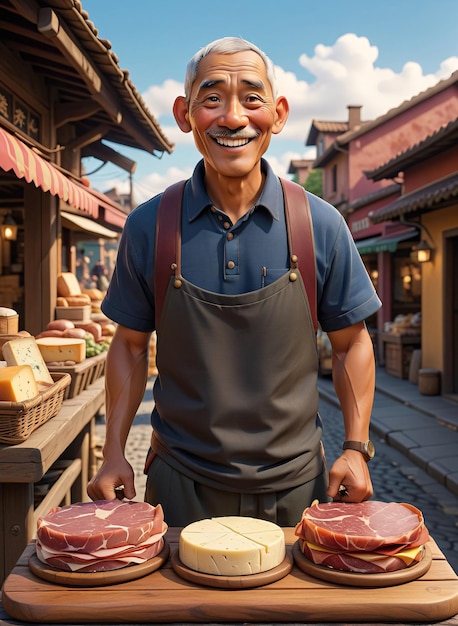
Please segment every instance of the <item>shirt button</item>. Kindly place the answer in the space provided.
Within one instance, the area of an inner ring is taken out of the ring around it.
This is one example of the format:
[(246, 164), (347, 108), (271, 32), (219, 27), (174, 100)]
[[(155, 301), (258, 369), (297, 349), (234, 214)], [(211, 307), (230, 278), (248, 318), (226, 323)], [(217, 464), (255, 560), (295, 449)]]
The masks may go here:
[(218, 214), (218, 216), (217, 216), (219, 221), (222, 221), (223, 217), (222, 215)]
[(231, 241), (234, 237), (234, 234), (232, 233), (228, 233), (227, 236), (227, 240)]
[(223, 227), (226, 229), (229, 229), (231, 225), (230, 223), (226, 221), (226, 222), (223, 223)]
[(229, 269), (233, 269), (235, 267), (235, 263), (233, 261), (229, 261), (227, 264), (227, 266)]

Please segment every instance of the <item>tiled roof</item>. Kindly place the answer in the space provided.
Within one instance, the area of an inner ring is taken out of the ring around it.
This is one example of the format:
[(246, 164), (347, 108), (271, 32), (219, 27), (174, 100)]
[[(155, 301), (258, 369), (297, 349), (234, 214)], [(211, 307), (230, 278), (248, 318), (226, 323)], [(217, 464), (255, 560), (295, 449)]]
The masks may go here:
[(400, 193), (402, 186), (398, 183), (393, 183), (395, 184), (388, 185), (368, 194), (365, 195), (350, 203), (348, 207), (349, 210), (356, 210), (383, 199), (391, 195)]
[(373, 212), (370, 216), (373, 223), (380, 223), (400, 216), (409, 213), (415, 213), (419, 214), (448, 206), (458, 202), (458, 173), (456, 173), (406, 195), (402, 196), (391, 204), (378, 210)]
[[(101, 90), (108, 91), (106, 99), (113, 110), (100, 109), (89, 118), (76, 122), (78, 126), (77, 133), (81, 135), (89, 131), (92, 124), (109, 127), (104, 138), (114, 142), (155, 153), (172, 152), (174, 146), (168, 140), (131, 80), (128, 71), (121, 69), (117, 55), (113, 52), (109, 41), (98, 36), (98, 30), (91, 21), (80, 0), (38, 0), (20, 3), (1, 0), (0, 5), (1, 40), (2, 44), (24, 58), (36, 73), (45, 76), (48, 83), (58, 90), (62, 101), (75, 104), (80, 102), (84, 104), (98, 96), (100, 92), (94, 93), (94, 87), (86, 82), (85, 77), (77, 69), (77, 62), (66, 57), (60, 50), (55, 38), (39, 31), (40, 13), (52, 11), (57, 17), (58, 27), (64, 30), (83, 52), (88, 62), (102, 81)], [(114, 113), (118, 110), (122, 110), (122, 122), (116, 121)]]
[(297, 170), (306, 168), (311, 169), (312, 169), (312, 165), (314, 161), (313, 159), (292, 159), (289, 166), (288, 172), (293, 174), (297, 172)]
[(443, 151), (454, 146), (458, 146), (458, 118), (441, 128), (437, 131), (403, 152), (398, 154), (386, 163), (372, 170), (365, 172), (367, 178), (377, 181), (386, 178), (393, 178), (401, 172), (413, 166), (420, 161), (430, 158)]
[(316, 145), (317, 137), (319, 133), (336, 134), (341, 134), (346, 132), (349, 128), (348, 122), (329, 121), (319, 120), (314, 119), (312, 122), (308, 137), (306, 141), (306, 145)]

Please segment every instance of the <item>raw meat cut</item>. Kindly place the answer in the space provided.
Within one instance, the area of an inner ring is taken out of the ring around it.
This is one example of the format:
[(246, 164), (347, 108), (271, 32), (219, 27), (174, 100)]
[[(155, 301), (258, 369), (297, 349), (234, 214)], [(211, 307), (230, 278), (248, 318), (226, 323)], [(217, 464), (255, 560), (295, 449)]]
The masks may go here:
[(304, 510), (301, 521), (297, 524), (295, 532), (299, 539), (299, 544), (304, 555), (315, 563), (342, 570), (369, 573), (393, 571), (407, 567), (423, 558), (425, 545), (429, 539), (429, 534), (425, 526), (422, 513), (410, 504), (402, 503), (388, 503), (376, 501), (367, 501), (360, 503), (343, 503), (339, 502), (317, 503)]
[(53, 509), (45, 516), (38, 519), (37, 528), (37, 556), (42, 561), (59, 568), (74, 571), (104, 571), (121, 567), (134, 563), (141, 563), (157, 555), (163, 548), (163, 536), (167, 530), (161, 505), (155, 507), (143, 502), (113, 500), (78, 503)]

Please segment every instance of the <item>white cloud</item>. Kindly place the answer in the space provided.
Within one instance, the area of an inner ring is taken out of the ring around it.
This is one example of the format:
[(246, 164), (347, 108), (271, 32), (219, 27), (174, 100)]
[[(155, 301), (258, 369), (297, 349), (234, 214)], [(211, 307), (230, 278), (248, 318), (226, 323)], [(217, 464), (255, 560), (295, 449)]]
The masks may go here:
[(145, 102), (152, 113), (157, 118), (172, 115), (173, 105), (174, 102), (177, 97), (184, 94), (184, 90), (183, 83), (172, 79), (167, 79), (160, 85), (151, 85), (142, 95)]
[(368, 38), (349, 33), (342, 36), (331, 46), (316, 45), (314, 57), (302, 54), (298, 62), (316, 78), (309, 86), (306, 99), (303, 103), (305, 115), (312, 119), (346, 120), (346, 107), (351, 104), (362, 105), (362, 115), (364, 119), (374, 119), (435, 84), (458, 68), (458, 57), (452, 57), (444, 61), (435, 74), (424, 74), (421, 66), (414, 62), (407, 62), (399, 73), (389, 68), (376, 67), (375, 63), (378, 57), (378, 47), (370, 45)]
[(191, 175), (194, 168), (194, 162), (191, 167), (186, 168), (170, 167), (164, 173), (152, 172), (135, 183), (135, 203), (138, 204), (147, 200), (162, 192), (167, 187), (180, 180), (189, 178)]

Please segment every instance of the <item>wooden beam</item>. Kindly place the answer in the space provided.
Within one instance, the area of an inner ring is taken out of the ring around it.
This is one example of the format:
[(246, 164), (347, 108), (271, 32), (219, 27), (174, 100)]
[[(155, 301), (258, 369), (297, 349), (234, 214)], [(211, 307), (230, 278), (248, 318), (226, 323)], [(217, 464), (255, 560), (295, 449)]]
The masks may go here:
[(122, 169), (132, 174), (135, 172), (137, 164), (136, 162), (119, 153), (110, 147), (98, 141), (87, 146), (84, 151), (84, 156), (92, 156), (102, 161), (108, 161), (113, 163)]
[(16, 11), (26, 19), (31, 22), (36, 24), (39, 7), (37, 3), (32, 0), (10, 0), (11, 4), (15, 7)]
[(66, 150), (75, 150), (81, 148), (90, 144), (100, 139), (106, 135), (109, 130), (109, 125), (100, 125), (81, 135), (80, 135), (71, 141), (66, 144)]
[(86, 85), (89, 91), (116, 124), (120, 124), (122, 120), (122, 113), (116, 105), (118, 99), (110, 86), (99, 73), (88, 57), (73, 38), (66, 28), (64, 23), (59, 20), (59, 16), (49, 7), (39, 9), (38, 22), (37, 27), (40, 33), (52, 41), (67, 60), (78, 73)]
[(82, 101), (68, 103), (56, 102), (54, 106), (54, 121), (57, 128), (62, 126), (69, 122), (76, 121), (90, 117), (101, 110), (101, 106), (96, 100), (88, 100)]

